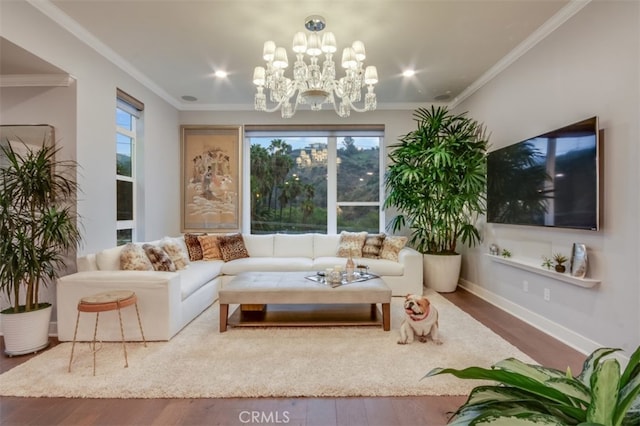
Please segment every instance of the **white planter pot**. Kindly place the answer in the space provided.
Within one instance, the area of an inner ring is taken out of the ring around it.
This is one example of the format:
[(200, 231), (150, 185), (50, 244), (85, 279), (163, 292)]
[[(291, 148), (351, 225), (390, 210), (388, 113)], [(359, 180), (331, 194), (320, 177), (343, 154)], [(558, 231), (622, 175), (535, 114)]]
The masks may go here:
[(32, 353), (36, 352), (45, 348), (49, 345), (49, 324), (52, 311), (52, 305), (46, 308), (17, 314), (1, 314), (2, 331), (5, 345), (5, 353), (10, 356)]
[(460, 254), (452, 255), (441, 255), (423, 254), (423, 269), (424, 285), (438, 292), (446, 293), (455, 291), (458, 283), (461, 267), (461, 260), (462, 256)]

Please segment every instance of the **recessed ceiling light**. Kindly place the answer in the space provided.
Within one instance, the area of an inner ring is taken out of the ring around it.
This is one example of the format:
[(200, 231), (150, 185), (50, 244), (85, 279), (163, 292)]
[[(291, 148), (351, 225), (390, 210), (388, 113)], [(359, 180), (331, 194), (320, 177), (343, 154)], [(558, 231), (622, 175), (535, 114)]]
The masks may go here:
[(214, 75), (219, 78), (226, 78), (228, 74), (226, 71), (220, 70), (216, 70), (218, 71), (215, 71)]
[(188, 95), (183, 95), (181, 98), (186, 101), (190, 101), (191, 102), (199, 100), (194, 96)]
[(403, 71), (402, 75), (405, 77), (411, 77), (415, 75), (415, 70), (409, 69), (404, 71)]
[(444, 93), (446, 94), (441, 94), (434, 97), (434, 100), (439, 101), (446, 101), (451, 99), (451, 97), (450, 93)]

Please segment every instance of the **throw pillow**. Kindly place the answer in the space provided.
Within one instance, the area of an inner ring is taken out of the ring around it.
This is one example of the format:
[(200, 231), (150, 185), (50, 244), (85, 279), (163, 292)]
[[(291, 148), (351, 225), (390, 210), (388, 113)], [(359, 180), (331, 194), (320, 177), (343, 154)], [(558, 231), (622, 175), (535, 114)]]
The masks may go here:
[(203, 256), (202, 248), (198, 239), (198, 234), (187, 233), (183, 236), (188, 250), (189, 258), (191, 261), (202, 260)]
[(386, 236), (384, 240), (380, 254), (380, 258), (395, 261), (397, 262), (399, 260), (398, 255), (400, 250), (405, 246), (408, 239), (404, 236)]
[(120, 252), (120, 268), (123, 270), (152, 271), (153, 267), (142, 246), (134, 243), (127, 243)]
[(380, 257), (380, 254), (385, 237), (385, 234), (368, 234), (365, 241), (364, 245), (362, 249), (362, 257), (376, 259)]
[(249, 256), (248, 252), (245, 246), (243, 238), (241, 234), (233, 234), (229, 235), (223, 236), (218, 237), (218, 243), (222, 258), (225, 262), (237, 259), (244, 258), (248, 258)]
[(154, 270), (159, 271), (174, 272), (176, 271), (176, 267), (174, 263), (167, 254), (161, 247), (150, 244), (144, 244), (142, 247), (152, 265)]
[(338, 257), (347, 257), (351, 254), (352, 257), (362, 257), (362, 249), (366, 240), (367, 232), (352, 232), (342, 231), (340, 235), (340, 240), (338, 248)]
[(190, 262), (188, 255), (183, 249), (180, 243), (173, 238), (166, 237), (161, 240), (159, 244), (162, 249), (166, 252), (169, 257), (173, 262), (175, 266), (176, 270), (181, 270), (187, 268)]
[(203, 260), (217, 260), (222, 259), (222, 255), (218, 243), (219, 235), (199, 235), (198, 239), (202, 248), (203, 256)]

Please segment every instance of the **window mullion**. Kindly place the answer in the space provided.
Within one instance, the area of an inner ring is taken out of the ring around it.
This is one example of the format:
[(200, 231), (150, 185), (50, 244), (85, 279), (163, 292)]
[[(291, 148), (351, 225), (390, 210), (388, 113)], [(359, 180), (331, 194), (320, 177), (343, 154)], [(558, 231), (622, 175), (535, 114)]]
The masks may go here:
[(327, 234), (333, 234), (337, 233), (337, 162), (337, 139), (335, 136), (327, 137), (328, 146), (327, 177)]

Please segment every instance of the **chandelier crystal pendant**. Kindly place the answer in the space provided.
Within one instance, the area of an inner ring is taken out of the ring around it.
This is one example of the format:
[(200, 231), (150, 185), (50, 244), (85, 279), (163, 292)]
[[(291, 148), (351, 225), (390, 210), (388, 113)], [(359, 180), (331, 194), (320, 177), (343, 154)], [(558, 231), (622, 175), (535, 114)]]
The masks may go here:
[[(341, 65), (345, 72), (344, 76), (336, 80), (336, 66), (332, 56), (337, 51), (335, 35), (328, 31), (321, 36), (320, 33), (326, 26), (324, 18), (315, 14), (305, 19), (305, 24), (308, 34), (301, 32), (296, 33), (293, 39), (293, 50), (296, 56), (292, 78), (286, 77), (285, 72), (289, 65), (286, 48), (276, 46), (275, 42), (269, 41), (264, 42), (263, 58), (266, 62), (266, 67), (259, 66), (254, 69), (253, 82), (257, 87), (255, 98), (255, 109), (259, 111), (272, 112), (281, 109), (282, 118), (289, 118), (294, 115), (299, 105), (305, 104), (315, 111), (321, 110), (323, 104), (332, 104), (335, 111), (341, 117), (349, 117), (351, 109), (358, 112), (372, 111), (376, 109), (376, 97), (373, 86), (378, 82), (377, 70), (375, 66), (364, 67), (363, 62), (366, 57), (364, 45), (361, 41), (356, 41), (349, 47), (343, 48)], [(362, 88), (367, 85), (367, 92), (364, 96), (364, 105), (361, 109), (354, 104), (362, 100)], [(267, 96), (265, 88), (268, 92), (270, 102), (276, 104), (271, 108), (267, 108)], [(308, 64), (305, 60), (305, 53), (308, 58)], [(320, 63), (323, 53), (325, 59)]]

